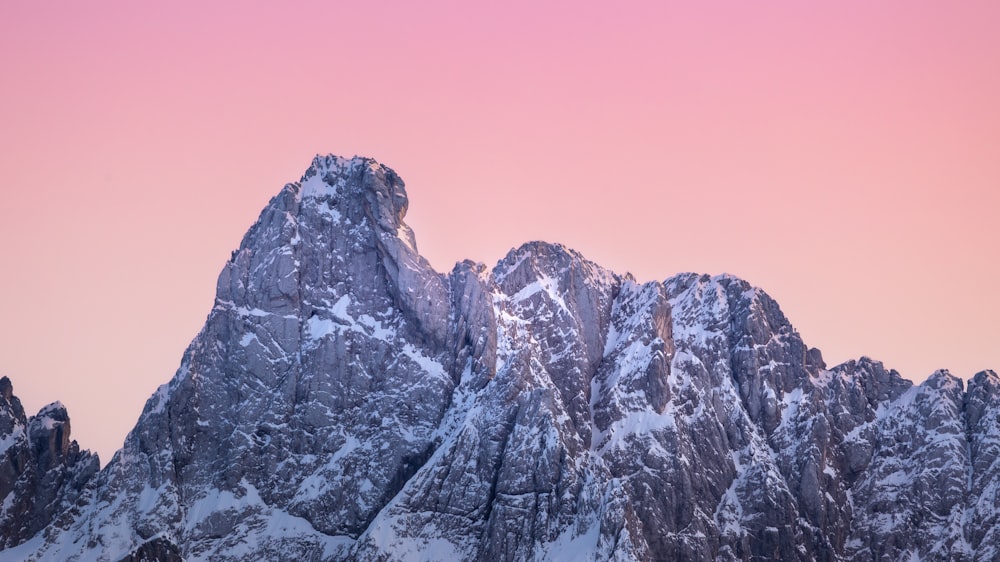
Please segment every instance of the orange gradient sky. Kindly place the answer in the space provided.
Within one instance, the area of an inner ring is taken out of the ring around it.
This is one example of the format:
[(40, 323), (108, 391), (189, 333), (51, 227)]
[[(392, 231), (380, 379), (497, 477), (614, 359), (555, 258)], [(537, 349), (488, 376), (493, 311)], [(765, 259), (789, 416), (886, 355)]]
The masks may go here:
[(534, 238), (564, 243), (611, 269), (650, 281), (685, 271), (737, 274), (774, 296), (809, 345), (821, 348), (829, 365), (868, 354), (916, 381), (945, 366), (964, 379), (984, 368), (1000, 369), (1000, 241), (996, 223), (1000, 194), (1000, 1), (797, 2), (398, 2), (59, 2), (0, 2), (0, 306), (0, 373), (10, 376), (29, 413), (58, 398), (70, 409), (74, 437), (108, 462), (155, 388), (169, 379), (212, 305), (217, 273), (263, 206), (285, 182), (297, 180), (315, 153), (375, 156), (407, 181), (412, 225), (421, 250), (441, 272), (463, 257), (492, 264), (511, 248)]

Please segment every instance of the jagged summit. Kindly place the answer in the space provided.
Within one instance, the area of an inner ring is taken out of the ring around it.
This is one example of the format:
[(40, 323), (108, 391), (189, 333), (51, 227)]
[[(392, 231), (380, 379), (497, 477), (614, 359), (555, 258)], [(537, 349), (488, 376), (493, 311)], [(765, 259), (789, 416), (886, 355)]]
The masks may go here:
[[(174, 377), (154, 393), (122, 448), (102, 471), (52, 469), (74, 483), (56, 504), (38, 487), (16, 487), (0, 467), (4, 505), (52, 505), (44, 531), (20, 528), (4, 510), (2, 561), (13, 560), (685, 560), (988, 560), (1000, 556), (1000, 523), (993, 499), (1000, 491), (1000, 383), (994, 372), (979, 373), (968, 385), (942, 371), (916, 386), (868, 357), (827, 368), (818, 350), (807, 347), (773, 298), (736, 276), (685, 274), (645, 283), (614, 273), (559, 244), (532, 241), (509, 252), (493, 269), (467, 259), (442, 275), (421, 256), (404, 218), (408, 202), (401, 178), (373, 159), (317, 156), (299, 182), (288, 184), (269, 202), (219, 275), (216, 298), (204, 327), (188, 348)], [(27, 421), (5, 379), (0, 379), (0, 444), (33, 442), (40, 452), (31, 466), (90, 466), (67, 444), (69, 425), (58, 407)]]
[(0, 395), (4, 400), (9, 402), (13, 395), (13, 389), (11, 380), (6, 376), (2, 376), (4, 377), (0, 377)]
[(356, 157), (348, 159), (333, 155), (321, 156), (317, 155), (299, 182), (299, 193), (302, 199), (315, 198), (326, 203), (334, 210), (340, 201), (352, 207), (361, 201), (380, 226), (393, 233), (400, 225), (408, 207), (408, 200), (402, 179), (391, 169), (370, 158)]
[(43, 417), (55, 420), (56, 421), (68, 421), (68, 414), (65, 407), (61, 401), (55, 401), (42, 407), (36, 417)]

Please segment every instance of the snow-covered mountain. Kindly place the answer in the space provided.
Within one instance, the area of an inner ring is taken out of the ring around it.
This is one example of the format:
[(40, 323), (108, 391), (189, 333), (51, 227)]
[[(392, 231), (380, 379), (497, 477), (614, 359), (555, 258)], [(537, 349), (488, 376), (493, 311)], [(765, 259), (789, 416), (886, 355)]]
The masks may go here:
[(2, 560), (301, 560), (1000, 560), (1000, 378), (992, 371), (979, 373), (967, 384), (941, 370), (917, 387), (867, 357), (827, 369), (818, 350), (807, 347), (771, 297), (736, 277), (687, 274), (644, 284), (607, 270), (560, 245), (532, 242), (512, 251), (493, 268), (466, 260), (442, 275), (418, 254), (413, 234), (403, 220), (408, 204), (402, 181), (392, 170), (368, 158), (317, 157), (299, 182), (289, 184), (269, 203), (220, 274), (214, 306), (172, 380), (155, 391), (122, 448), (104, 469), (69, 441), (66, 410), (52, 405), (28, 421), (5, 378), (0, 384), (0, 472)]

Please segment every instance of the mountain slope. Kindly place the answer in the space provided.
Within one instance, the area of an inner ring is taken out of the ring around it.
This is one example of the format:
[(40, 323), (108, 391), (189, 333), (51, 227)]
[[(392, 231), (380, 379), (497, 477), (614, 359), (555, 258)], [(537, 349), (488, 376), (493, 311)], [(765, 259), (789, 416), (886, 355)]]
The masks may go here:
[(512, 251), (493, 268), (467, 261), (440, 275), (417, 253), (414, 235), (403, 221), (408, 203), (402, 181), (392, 170), (368, 158), (317, 157), (300, 182), (289, 184), (269, 203), (219, 276), (215, 305), (173, 379), (153, 394), (123, 447), (64, 513), (40, 533), (16, 538), (0, 560), (244, 559), (359, 560), (748, 560), (761, 557), (793, 560), (992, 559), (1000, 531), (994, 505), (1000, 477), (1000, 381), (992, 371), (978, 374), (969, 385), (941, 371), (917, 387), (868, 358), (827, 369), (817, 349), (808, 349), (772, 298), (737, 277), (685, 274), (645, 285), (602, 268), (566, 247), (534, 241)]

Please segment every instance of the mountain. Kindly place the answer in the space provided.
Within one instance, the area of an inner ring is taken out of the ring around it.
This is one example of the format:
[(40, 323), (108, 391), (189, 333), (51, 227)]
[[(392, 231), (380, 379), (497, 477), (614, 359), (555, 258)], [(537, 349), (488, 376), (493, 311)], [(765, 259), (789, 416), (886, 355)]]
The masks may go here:
[[(607, 270), (564, 246), (534, 241), (512, 251), (492, 269), (467, 260), (441, 275), (421, 256), (404, 218), (408, 203), (401, 178), (373, 159), (324, 156), (271, 200), (220, 274), (214, 306), (172, 379), (153, 394), (123, 446), (103, 470), (95, 472), (96, 459), (65, 443), (69, 430), (45, 442), (31, 427), (53, 428), (69, 418), (57, 406), (32, 427), (6, 385), (0, 444), (7, 452), (0, 483), (4, 504), (2, 560), (505, 560), (992, 560), (1000, 558), (1000, 378), (992, 371), (979, 373), (967, 384), (943, 370), (916, 386), (867, 357), (827, 369), (818, 350), (806, 346), (774, 300), (738, 277), (685, 274), (645, 284)], [(14, 486), (9, 466), (14, 458), (49, 485)], [(20, 510), (10, 519), (8, 505), (46, 505), (27, 526)], [(42, 442), (60, 446), (22, 454), (18, 444)]]

